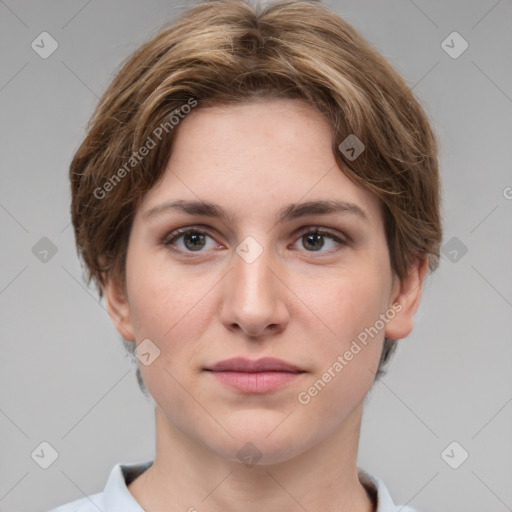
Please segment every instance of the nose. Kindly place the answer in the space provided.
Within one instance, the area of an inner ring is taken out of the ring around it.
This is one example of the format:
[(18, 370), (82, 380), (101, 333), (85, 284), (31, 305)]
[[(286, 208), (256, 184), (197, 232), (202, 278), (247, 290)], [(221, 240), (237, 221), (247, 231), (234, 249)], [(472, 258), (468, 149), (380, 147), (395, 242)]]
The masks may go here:
[(283, 282), (283, 278), (280, 274), (277, 263), (269, 250), (265, 249), (252, 263), (236, 253), (233, 257), (233, 267), (224, 280), (223, 299), (221, 310), (221, 320), (227, 329), (234, 331), (240, 330), (250, 338), (262, 338), (268, 335), (283, 332), (289, 320), (289, 314), (287, 302), (287, 293), (288, 289)]

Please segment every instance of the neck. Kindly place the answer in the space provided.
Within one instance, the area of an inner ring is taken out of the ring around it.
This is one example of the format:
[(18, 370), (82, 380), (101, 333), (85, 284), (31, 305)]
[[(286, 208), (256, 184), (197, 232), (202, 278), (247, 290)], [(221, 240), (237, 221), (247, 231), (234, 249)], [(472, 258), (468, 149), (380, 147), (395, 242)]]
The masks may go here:
[(357, 453), (362, 407), (344, 424), (343, 429), (311, 448), (290, 459), (274, 464), (247, 466), (239, 461), (226, 459), (171, 425), (157, 406), (155, 410), (156, 430), (156, 455), (152, 466), (128, 486), (129, 490), (141, 506), (148, 510), (192, 512), (206, 508), (211, 511), (243, 510), (247, 512), (265, 511), (274, 512), (285, 510), (292, 512), (316, 511), (349, 512), (374, 512), (375, 506), (359, 480), (357, 472)]

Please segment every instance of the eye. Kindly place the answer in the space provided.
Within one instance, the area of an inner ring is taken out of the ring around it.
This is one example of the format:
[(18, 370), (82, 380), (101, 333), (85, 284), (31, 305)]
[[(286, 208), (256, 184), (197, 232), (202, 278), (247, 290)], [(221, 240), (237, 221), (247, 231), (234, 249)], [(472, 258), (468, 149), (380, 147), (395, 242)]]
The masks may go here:
[[(212, 237), (205, 230), (194, 227), (187, 227), (178, 229), (164, 236), (160, 243), (172, 250), (184, 253), (193, 253), (204, 252), (203, 249), (212, 249), (218, 246)], [(318, 227), (313, 228), (309, 227), (299, 235), (299, 238), (294, 245), (301, 241), (307, 252), (328, 252), (331, 247), (324, 241), (328, 238), (331, 242), (331, 246), (346, 246), (347, 242), (333, 233), (323, 230)], [(209, 247), (207, 239), (211, 240)], [(327, 250), (322, 250), (327, 246)]]
[[(162, 244), (166, 246), (173, 246), (182, 252), (201, 252), (202, 248), (211, 249), (217, 245), (213, 240), (213, 238), (206, 232), (197, 228), (189, 227), (187, 228), (181, 228), (174, 231), (165, 236), (162, 241)], [(214, 242), (209, 248), (206, 240), (208, 237)]]
[[(313, 228), (315, 229), (308, 228), (308, 230), (301, 233), (297, 244), (300, 240), (308, 252), (329, 252), (328, 250), (320, 251), (326, 246), (325, 239), (329, 239), (334, 242), (334, 246), (343, 246), (347, 245), (347, 242), (333, 233), (326, 231), (324, 231), (317, 227)], [(330, 247), (326, 248), (330, 250)]]

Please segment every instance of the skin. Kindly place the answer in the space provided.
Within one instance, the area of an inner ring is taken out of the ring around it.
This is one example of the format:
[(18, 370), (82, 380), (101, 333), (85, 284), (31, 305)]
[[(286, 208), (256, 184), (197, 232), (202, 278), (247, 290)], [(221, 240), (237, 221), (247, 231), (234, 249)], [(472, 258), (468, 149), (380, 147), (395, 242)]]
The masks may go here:
[[(385, 335), (396, 340), (407, 336), (412, 328), (426, 270), (426, 259), (416, 261), (405, 280), (399, 281), (392, 273), (378, 198), (352, 183), (337, 165), (331, 149), (332, 130), (312, 106), (297, 100), (265, 99), (230, 107), (196, 108), (180, 123), (175, 144), (163, 178), (145, 195), (136, 212), (128, 246), (125, 289), (109, 278), (105, 290), (108, 311), (123, 338), (139, 343), (148, 337), (161, 352), (149, 366), (141, 365), (142, 376), (155, 402), (156, 454), (153, 465), (127, 487), (146, 511), (238, 511), (333, 511), (369, 512), (376, 509), (358, 478), (356, 462), (364, 398), (373, 384)], [(246, 394), (228, 387), (202, 368), (238, 355), (255, 360), (265, 356), (279, 357), (306, 371), (282, 388), (265, 394)], [(374, 324), (395, 302), (403, 308), (308, 404), (299, 403), (297, 394), (311, 387), (364, 330)], [(278, 222), (277, 213), (285, 204), (337, 199), (358, 205), (368, 218), (345, 212), (309, 216)], [(234, 213), (229, 221), (170, 210), (145, 218), (144, 213), (167, 200), (209, 200)], [(198, 225), (209, 234), (202, 239), (182, 236), (167, 246), (160, 240), (175, 229)], [(236, 253), (237, 246), (250, 235), (264, 251), (250, 264)], [(239, 450), (250, 441), (262, 455), (251, 468), (236, 457)], [(302, 234), (317, 227), (346, 241), (343, 245), (326, 235), (315, 244)]]

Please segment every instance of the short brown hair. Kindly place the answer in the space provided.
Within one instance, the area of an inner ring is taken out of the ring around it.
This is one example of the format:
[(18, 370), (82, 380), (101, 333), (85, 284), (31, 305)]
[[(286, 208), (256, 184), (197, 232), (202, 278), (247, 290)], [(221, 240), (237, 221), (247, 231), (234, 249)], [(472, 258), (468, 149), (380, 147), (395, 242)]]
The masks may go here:
[[(390, 63), (348, 24), (326, 5), (310, 0), (282, 0), (263, 7), (251, 5), (248, 0), (214, 0), (196, 4), (128, 58), (101, 99), (91, 119), (85, 139), (75, 154), (70, 167), (72, 198), (71, 211), (78, 253), (85, 263), (88, 283), (93, 279), (102, 298), (106, 274), (125, 284), (125, 263), (128, 240), (134, 214), (141, 198), (162, 176), (171, 153), (174, 136), (179, 127), (169, 121), (194, 101), (198, 108), (244, 102), (257, 97), (302, 99), (317, 108), (333, 129), (332, 150), (339, 165), (356, 184), (374, 193), (380, 199), (393, 274), (404, 278), (414, 257), (427, 257), (430, 272), (438, 266), (441, 239), (440, 198), (436, 138), (425, 113), (412, 91)], [(350, 135), (355, 135), (364, 145), (364, 151), (355, 159), (348, 158), (338, 147)], [(158, 127), (164, 127), (157, 144), (134, 164), (134, 156), (153, 139)], [(397, 345), (394, 341), (386, 338), (377, 377)]]

